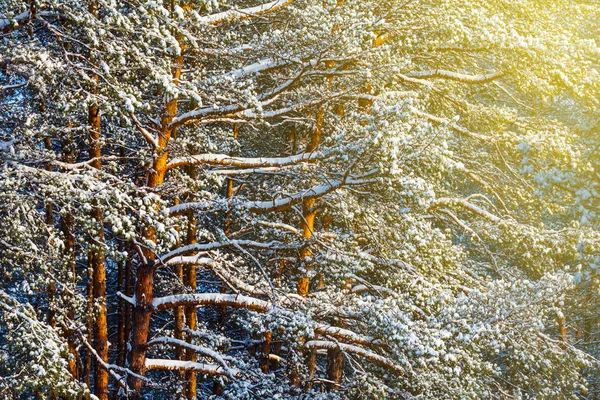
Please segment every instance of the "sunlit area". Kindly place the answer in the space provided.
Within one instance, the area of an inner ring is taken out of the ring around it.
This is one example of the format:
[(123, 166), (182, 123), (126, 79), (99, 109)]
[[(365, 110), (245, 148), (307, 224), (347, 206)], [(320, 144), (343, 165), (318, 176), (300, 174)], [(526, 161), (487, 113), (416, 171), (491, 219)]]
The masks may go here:
[(0, 0), (0, 399), (97, 400), (416, 399), (600, 399), (600, 2), (591, 0)]

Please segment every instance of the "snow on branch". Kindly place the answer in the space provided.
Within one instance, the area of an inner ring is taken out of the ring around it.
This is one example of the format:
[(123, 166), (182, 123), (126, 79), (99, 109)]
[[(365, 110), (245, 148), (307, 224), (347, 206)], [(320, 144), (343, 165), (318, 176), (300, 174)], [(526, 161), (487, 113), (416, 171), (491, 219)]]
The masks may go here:
[(209, 170), (205, 172), (211, 175), (234, 176), (242, 175), (261, 174), (270, 174), (288, 169), (286, 165), (285, 167), (276, 167), (258, 168), (236, 169), (219, 169)]
[(169, 265), (194, 265), (198, 266), (202, 265), (211, 266), (214, 264), (214, 259), (207, 257), (200, 257), (206, 253), (202, 252), (192, 256), (180, 256), (174, 257), (168, 260), (166, 264)]
[(205, 24), (216, 25), (224, 23), (248, 19), (268, 14), (276, 11), (292, 3), (295, 0), (275, 0), (261, 5), (237, 10), (233, 9), (226, 11), (205, 16), (200, 18), (200, 22)]
[(159, 264), (166, 263), (173, 258), (184, 254), (191, 251), (206, 252), (223, 248), (234, 247), (249, 247), (261, 249), (276, 249), (289, 248), (289, 246), (285, 246), (280, 242), (275, 241), (267, 242), (258, 242), (250, 240), (229, 240), (229, 241), (205, 243), (197, 243), (185, 246), (171, 251), (159, 259)]
[(361, 335), (354, 332), (346, 329), (322, 324), (318, 324), (314, 331), (319, 334), (331, 336), (351, 343), (355, 343), (365, 345), (372, 345), (381, 346), (382, 342), (376, 338)]
[(475, 205), (471, 203), (465, 199), (449, 198), (441, 198), (433, 203), (433, 207), (446, 206), (457, 205), (462, 207), (474, 213), (484, 217), (492, 222), (497, 223), (501, 222), (503, 219), (491, 213), (486, 210)]
[(213, 267), (213, 271), (217, 276), (227, 283), (233, 288), (258, 296), (267, 296), (269, 295), (267, 291), (255, 286), (256, 285), (249, 284), (238, 278), (226, 268), (223, 268), (215, 265)]
[(441, 69), (418, 71), (407, 73), (406, 76), (418, 79), (430, 79), (432, 78), (445, 79), (471, 84), (482, 84), (490, 82), (504, 76), (503, 72), (498, 71), (488, 74), (469, 75)]
[(168, 309), (183, 306), (227, 306), (246, 309), (259, 312), (267, 312), (273, 308), (270, 302), (247, 296), (234, 294), (212, 293), (196, 293), (194, 294), (182, 294), (156, 298), (152, 302), (153, 307), (158, 310)]
[(375, 285), (360, 284), (352, 287), (351, 292), (355, 294), (359, 294), (363, 293), (368, 292), (382, 293), (393, 297), (397, 297), (397, 293), (383, 286)]
[[(346, 186), (359, 185), (371, 183), (375, 182), (375, 179), (369, 178), (363, 178), (368, 175), (364, 175), (361, 177), (346, 177), (345, 179), (335, 180), (325, 184), (317, 185), (303, 191), (269, 201), (251, 201), (239, 204), (239, 207), (254, 213), (262, 214), (266, 213), (284, 211), (308, 198), (319, 198)], [(209, 202), (191, 202), (189, 203), (183, 203), (169, 208), (169, 214), (174, 215), (181, 214), (187, 211), (193, 210), (202, 211), (210, 211), (215, 208), (213, 204)], [(193, 250), (201, 250), (199, 249), (190, 249)]]
[(235, 157), (223, 154), (206, 154), (192, 155), (176, 158), (170, 161), (167, 165), (167, 169), (178, 168), (176, 167), (204, 164), (227, 166), (243, 168), (278, 167), (293, 165), (298, 163), (322, 159), (328, 155), (323, 152), (309, 152), (287, 157), (263, 158), (251, 158)]
[[(27, 82), (23, 82), (23, 83), (16, 84), (3, 86), (0, 86), (0, 93), (7, 90), (15, 89), (26, 86), (27, 84)], [(1, 25), (2, 23), (0, 19), (0, 28), (1, 30)]]
[(215, 204), (211, 202), (206, 201), (204, 202), (194, 202), (184, 203), (174, 206), (170, 207), (168, 210), (170, 215), (176, 215), (184, 213), (191, 210), (200, 211), (211, 211), (215, 209)]
[[(216, 109), (213, 107), (207, 107), (195, 109), (180, 115), (172, 120), (170, 127), (175, 128), (181, 125), (204, 120), (206, 122), (216, 122), (220, 120), (229, 120), (239, 118), (246, 118), (272, 117), (291, 112), (300, 108), (326, 101), (320, 99), (317, 101), (305, 102), (292, 106), (273, 111), (263, 112), (260, 116), (254, 111), (249, 109), (250, 103), (242, 104), (230, 104)], [(258, 100), (263, 107), (272, 103), (279, 95), (292, 87), (300, 78), (303, 74), (303, 70), (296, 74), (296, 76), (259, 96)]]
[(480, 140), (487, 141), (491, 140), (491, 137), (484, 135), (478, 133), (472, 132), (465, 128), (460, 126), (448, 119), (435, 116), (418, 110), (414, 108), (411, 111), (418, 116), (423, 117), (432, 122), (446, 126), (452, 130), (466, 136), (476, 139)]
[(251, 212), (258, 213), (263, 213), (283, 211), (288, 209), (292, 206), (299, 203), (308, 198), (320, 198), (336, 190), (345, 186), (365, 184), (373, 182), (373, 180), (356, 178), (349, 177), (349, 178), (328, 182), (328, 183), (315, 186), (303, 191), (282, 198), (278, 198), (271, 201), (255, 201), (247, 203), (243, 206)]
[(88, 160), (77, 163), (69, 163), (58, 161), (56, 160), (52, 161), (52, 165), (59, 167), (65, 170), (73, 170), (90, 167), (94, 162), (101, 161), (115, 161), (123, 159), (122, 157), (114, 156), (106, 156), (104, 157), (95, 157)]
[[(11, 18), (0, 18), (0, 32), (5, 34), (10, 32), (28, 23), (32, 18), (31, 10), (27, 10)], [(33, 16), (48, 16), (53, 14), (48, 11), (40, 11)]]
[(137, 129), (151, 146), (155, 149), (158, 148), (158, 141), (157, 137), (146, 130), (137, 119), (133, 113), (130, 113), (130, 116), (134, 124)]
[(257, 62), (253, 63), (242, 68), (233, 70), (224, 76), (238, 79), (261, 72), (282, 67), (289, 64), (286, 62), (278, 62), (270, 58), (263, 58)]
[(233, 288), (238, 289), (257, 296), (268, 296), (268, 292), (255, 286), (247, 283), (238, 278), (232, 273), (218, 265), (212, 258), (202, 257), (206, 252), (201, 252), (192, 256), (179, 256), (169, 259), (166, 263), (166, 265), (183, 265), (204, 266), (208, 266), (212, 268), (213, 272), (226, 282)]
[(17, 15), (12, 18), (6, 18), (0, 19), (0, 31), (3, 33), (7, 33), (15, 27), (21, 26), (26, 23), (30, 20), (31, 14), (29, 10)]
[(225, 361), (225, 359), (231, 360), (231, 358), (225, 355), (219, 353), (211, 349), (205, 347), (192, 344), (185, 341), (173, 338), (167, 337), (157, 337), (148, 342), (146, 346), (151, 346), (161, 344), (170, 344), (192, 350), (198, 354), (207, 357), (214, 359), (224, 370), (229, 377), (232, 378), (237, 374), (240, 373), (234, 369), (229, 368), (229, 367)]
[(126, 296), (126, 295), (119, 291), (115, 294), (117, 294), (117, 296), (126, 302), (134, 306), (136, 305), (135, 300), (135, 298), (133, 297)]
[(329, 341), (312, 340), (305, 343), (305, 348), (310, 349), (339, 349), (345, 352), (352, 353), (370, 360), (382, 366), (393, 370), (397, 372), (401, 375), (405, 374), (404, 369), (389, 359), (371, 351), (362, 348), (357, 346)]
[[(229, 376), (228, 372), (220, 365), (214, 364), (210, 364), (188, 361), (173, 360), (153, 359), (145, 359), (145, 365), (148, 370), (173, 370), (177, 371), (188, 370), (195, 371), (206, 375), (217, 376)], [(234, 377), (240, 377), (241, 373), (238, 369), (228, 369)]]

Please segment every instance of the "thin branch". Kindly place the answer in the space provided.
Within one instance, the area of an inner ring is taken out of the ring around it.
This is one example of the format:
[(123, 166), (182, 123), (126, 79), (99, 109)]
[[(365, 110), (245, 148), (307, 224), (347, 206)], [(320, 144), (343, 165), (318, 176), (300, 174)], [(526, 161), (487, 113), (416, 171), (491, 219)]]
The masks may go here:
[(274, 12), (285, 7), (295, 1), (293, 0), (275, 0), (261, 5), (238, 10), (234, 9), (206, 16), (200, 18), (200, 22), (211, 25), (218, 25), (224, 23), (237, 21), (254, 18)]

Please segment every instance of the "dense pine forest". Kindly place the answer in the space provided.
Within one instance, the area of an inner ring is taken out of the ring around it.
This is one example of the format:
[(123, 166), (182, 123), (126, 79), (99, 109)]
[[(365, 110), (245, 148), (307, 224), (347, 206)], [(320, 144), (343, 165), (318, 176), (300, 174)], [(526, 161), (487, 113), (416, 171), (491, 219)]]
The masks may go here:
[(600, 399), (600, 2), (591, 0), (0, 0), (0, 399)]

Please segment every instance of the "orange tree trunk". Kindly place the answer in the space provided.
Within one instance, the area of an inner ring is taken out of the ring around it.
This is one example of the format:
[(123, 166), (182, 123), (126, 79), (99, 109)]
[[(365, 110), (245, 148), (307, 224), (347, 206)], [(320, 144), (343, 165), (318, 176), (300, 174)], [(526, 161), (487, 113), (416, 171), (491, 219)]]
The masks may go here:
[[(89, 255), (90, 267), (92, 271), (92, 292), (94, 307), (97, 307), (94, 326), (94, 347), (99, 356), (104, 362), (108, 362), (108, 344), (106, 298), (106, 272), (105, 257), (103, 248), (104, 244), (103, 214), (100, 206), (96, 203), (92, 210), (91, 215), (96, 224), (93, 236), (90, 241), (91, 250)], [(97, 169), (101, 169), (100, 111), (97, 105), (93, 104), (88, 107), (88, 122), (90, 126), (89, 138), (90, 142), (89, 151), (90, 165)], [(108, 400), (108, 372), (98, 360), (95, 369), (94, 394), (101, 400)]]
[[(134, 292), (135, 305), (133, 305), (130, 362), (130, 368), (135, 374), (143, 375), (146, 370), (145, 366), (147, 342), (150, 326), (150, 322), (153, 311), (152, 300), (153, 300), (154, 266), (156, 255), (148, 249), (143, 248), (142, 253), (147, 262), (142, 264), (137, 270)], [(177, 99), (169, 99), (166, 104), (161, 120), (155, 157), (152, 168), (149, 173), (147, 185), (150, 188), (156, 188), (162, 184), (165, 176), (168, 157), (167, 146), (173, 130), (169, 126), (177, 111)], [(130, 375), (128, 383), (133, 392), (132, 398), (141, 398), (140, 392), (142, 381), (134, 376)], [(156, 243), (156, 232), (154, 227), (147, 227), (142, 234), (144, 239)], [(181, 64), (183, 60), (183, 54), (175, 59), (177, 67), (174, 72), (174, 80), (179, 78)]]
[[(196, 388), (197, 384), (197, 376), (196, 372), (192, 370), (188, 370), (185, 374), (186, 387), (185, 391), (187, 399), (191, 400), (196, 398), (197, 392)], [(197, 289), (197, 270), (195, 265), (192, 264), (185, 267), (185, 283), (191, 292), (195, 293)], [(187, 245), (196, 244), (197, 222), (193, 214), (188, 217)], [(185, 313), (187, 325), (190, 330), (197, 330), (197, 320), (196, 307), (193, 305), (185, 307)], [(191, 349), (187, 349), (185, 357), (187, 361), (196, 362), (196, 352)], [(187, 342), (191, 343), (193, 339), (193, 335), (189, 334), (187, 338)]]
[(331, 390), (335, 390), (338, 389), (341, 382), (343, 370), (343, 354), (341, 350), (337, 348), (327, 349), (327, 365), (326, 367), (327, 377), (330, 382), (327, 383), (327, 387)]

